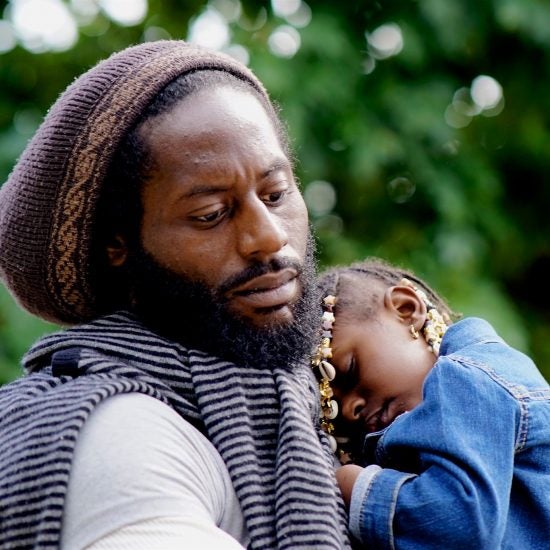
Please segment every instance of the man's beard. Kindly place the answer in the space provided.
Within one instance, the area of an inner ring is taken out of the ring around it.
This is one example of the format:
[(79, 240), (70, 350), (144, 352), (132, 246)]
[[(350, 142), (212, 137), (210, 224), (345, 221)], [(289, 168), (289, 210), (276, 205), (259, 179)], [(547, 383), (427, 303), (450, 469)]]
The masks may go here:
[[(187, 347), (201, 350), (250, 368), (261, 368), (277, 366), (290, 367), (312, 351), (320, 325), (320, 308), (315, 281), (314, 241), (310, 234), (308, 241), (306, 256), (303, 264), (286, 259), (253, 264), (215, 289), (210, 288), (202, 282), (192, 280), (161, 265), (140, 246), (131, 251), (126, 266), (126, 271), (132, 291), (132, 310), (149, 326), (158, 333)], [(302, 294), (291, 307), (294, 319), (287, 323), (258, 326), (231, 312), (224, 297), (229, 289), (265, 273), (274, 272), (287, 267), (297, 270)]]

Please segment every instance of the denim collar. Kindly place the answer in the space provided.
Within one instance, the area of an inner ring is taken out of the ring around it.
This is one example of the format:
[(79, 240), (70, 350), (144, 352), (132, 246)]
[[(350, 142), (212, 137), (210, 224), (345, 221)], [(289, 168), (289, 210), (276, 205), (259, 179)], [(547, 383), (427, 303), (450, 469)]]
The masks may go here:
[(449, 355), (466, 346), (490, 342), (497, 343), (504, 343), (489, 323), (481, 318), (469, 317), (461, 320), (449, 326), (442, 340), (440, 351), (440, 356)]

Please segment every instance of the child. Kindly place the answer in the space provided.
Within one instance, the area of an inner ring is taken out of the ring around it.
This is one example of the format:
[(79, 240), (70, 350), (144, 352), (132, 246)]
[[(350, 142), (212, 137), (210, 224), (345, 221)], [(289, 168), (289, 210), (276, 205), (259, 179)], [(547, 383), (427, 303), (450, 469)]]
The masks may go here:
[(486, 321), (470, 317), (451, 324), (452, 313), (445, 303), (416, 276), (375, 259), (347, 267), (335, 268), (321, 275), (319, 283), (324, 296), (323, 337), (312, 363), (320, 379), (322, 423), (343, 463), (350, 462), (350, 450), (365, 468), (350, 463), (338, 469), (337, 478), (345, 501), (350, 511), (350, 532), (368, 548), (444, 549), (550, 549), (550, 387), (529, 358), (506, 345)]

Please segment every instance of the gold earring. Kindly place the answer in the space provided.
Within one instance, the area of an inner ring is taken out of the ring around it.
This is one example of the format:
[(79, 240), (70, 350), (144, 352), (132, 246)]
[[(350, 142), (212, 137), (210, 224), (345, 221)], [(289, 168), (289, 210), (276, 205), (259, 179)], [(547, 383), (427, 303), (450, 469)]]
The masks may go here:
[(419, 335), (418, 331), (415, 328), (413, 324), (411, 324), (410, 327), (410, 332), (412, 336), (413, 339), (418, 339)]

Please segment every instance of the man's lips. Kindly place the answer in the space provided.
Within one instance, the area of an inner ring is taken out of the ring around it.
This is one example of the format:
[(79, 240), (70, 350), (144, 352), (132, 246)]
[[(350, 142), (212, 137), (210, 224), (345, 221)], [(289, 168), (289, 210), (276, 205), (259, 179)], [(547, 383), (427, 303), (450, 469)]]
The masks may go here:
[(228, 294), (229, 299), (235, 299), (256, 308), (270, 308), (287, 304), (293, 301), (297, 293), (297, 272), (293, 269), (287, 268), (276, 272), (272, 272), (256, 277), (237, 287), (231, 290)]

